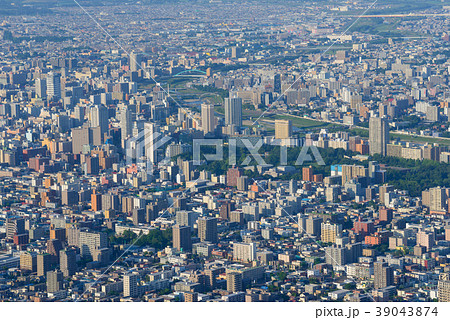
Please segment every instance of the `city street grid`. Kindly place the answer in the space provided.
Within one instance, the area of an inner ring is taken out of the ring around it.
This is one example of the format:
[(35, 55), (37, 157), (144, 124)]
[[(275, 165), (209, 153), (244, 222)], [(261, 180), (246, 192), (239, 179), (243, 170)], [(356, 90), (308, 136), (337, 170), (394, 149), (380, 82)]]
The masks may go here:
[[(350, 26), (325, 50), (319, 54), (319, 57), (314, 59), (313, 63), (314, 63), (318, 60), (326, 53), (344, 36), (360, 19), (363, 16), (376, 4), (378, 0), (375, 0)], [(267, 108), (263, 112), (253, 123), (252, 125), (256, 125), (254, 124), (259, 121), (269, 109), (270, 109), (278, 102), (280, 98), (284, 96), (286, 92), (290, 90), (311, 68), (312, 67), (308, 67), (282, 94), (280, 94), (278, 98)]]

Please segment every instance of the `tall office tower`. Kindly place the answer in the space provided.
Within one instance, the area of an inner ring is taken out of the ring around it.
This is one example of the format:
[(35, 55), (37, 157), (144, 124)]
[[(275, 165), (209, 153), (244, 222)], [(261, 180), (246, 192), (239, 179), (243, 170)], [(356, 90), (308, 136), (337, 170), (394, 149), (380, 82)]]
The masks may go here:
[(231, 94), (229, 98), (225, 98), (225, 124), (228, 125), (234, 125), (239, 128), (242, 127), (242, 99), (237, 97), (231, 97)]
[(100, 232), (85, 231), (81, 231), (79, 237), (79, 244), (81, 251), (81, 256), (84, 258), (93, 258), (96, 252), (101, 249), (107, 248), (107, 237), (106, 233)]
[(46, 83), (47, 81), (47, 95), (49, 99), (53, 98), (57, 98), (57, 99), (61, 98), (61, 75), (57, 73), (50, 72), (47, 76)]
[(275, 139), (287, 139), (291, 137), (292, 135), (292, 124), (291, 120), (275, 120)]
[(289, 183), (289, 193), (292, 194), (296, 194), (296, 193), (298, 189), (298, 185), (296, 180), (292, 179), (291, 179)]
[(120, 123), (121, 133), (121, 137), (122, 141), (127, 139), (132, 133), (133, 124), (132, 121), (132, 113), (129, 107), (127, 106), (122, 106), (120, 109), (119, 119)]
[(65, 277), (70, 277), (75, 274), (77, 268), (76, 255), (76, 250), (73, 248), (66, 248), (65, 250), (61, 250), (60, 253), (60, 268), (62, 272)]
[(184, 226), (176, 225), (172, 228), (173, 240), (173, 247), (184, 252), (186, 251), (190, 251), (192, 250), (191, 229), (189, 226)]
[(336, 240), (336, 238), (341, 236), (342, 234), (342, 225), (338, 224), (333, 224), (328, 221), (326, 223), (322, 223), (321, 226), (321, 238), (322, 242), (327, 243), (334, 243)]
[(200, 240), (201, 241), (208, 241), (213, 243), (217, 243), (218, 241), (217, 224), (217, 219), (215, 218), (210, 217), (208, 218), (199, 218), (198, 221), (198, 232)]
[(393, 285), (394, 283), (393, 269), (388, 264), (384, 262), (375, 262), (374, 265), (374, 289), (378, 289)]
[(144, 154), (148, 162), (150, 162), (154, 164), (158, 162), (158, 152), (157, 147), (158, 143), (165, 137), (160, 133), (160, 127), (158, 124), (151, 122), (144, 122), (144, 137), (145, 141), (144, 146)]
[(236, 47), (232, 47), (231, 50), (231, 57), (234, 58), (238, 58), (240, 54), (240, 48), (235, 46)]
[(281, 92), (281, 75), (279, 74), (275, 74), (274, 77), (274, 84), (273, 91), (280, 94)]
[(450, 302), (450, 273), (443, 273), (439, 275), (438, 288), (438, 294), (439, 302)]
[(256, 259), (256, 247), (254, 243), (234, 243), (233, 246), (233, 259), (236, 260), (244, 262), (248, 262), (255, 261)]
[(90, 117), (91, 127), (100, 127), (100, 131), (102, 136), (102, 142), (103, 140), (104, 135), (108, 130), (108, 109), (101, 105), (99, 106), (95, 106), (91, 108), (90, 113)]
[(230, 272), (226, 274), (227, 287), (227, 291), (231, 293), (239, 292), (242, 291), (242, 273), (238, 272)]
[(382, 154), (380, 155), (386, 156), (387, 145), (389, 142), (389, 131), (387, 119), (383, 118), (371, 117), (369, 121), (369, 149), (371, 155), (378, 154)]
[(50, 269), (50, 266), (52, 257), (51, 255), (47, 253), (42, 253), (44, 254), (39, 254), (37, 257), (37, 275), (40, 276), (45, 276)]
[(130, 71), (135, 72), (135, 71), (139, 71), (141, 64), (142, 56), (139, 54), (132, 52), (129, 57), (129, 61)]
[(138, 296), (138, 284), (137, 286), (138, 280), (138, 274), (133, 273), (129, 273), (125, 275), (124, 274), (123, 283), (123, 293), (124, 297), (134, 297)]
[(20, 255), (20, 269), (23, 271), (27, 271), (36, 272), (37, 270), (37, 257), (36, 253), (32, 252), (25, 252)]
[(60, 271), (48, 271), (47, 274), (47, 293), (51, 293), (59, 291), (63, 289), (63, 273)]
[(206, 104), (202, 104), (201, 108), (202, 126), (204, 133), (209, 133), (213, 132), (215, 128), (214, 107), (214, 106)]
[(318, 217), (309, 216), (307, 220), (306, 218), (306, 233), (310, 235), (316, 236), (320, 236), (321, 232), (321, 224), (323, 220), (322, 218)]
[(18, 235), (26, 233), (25, 232), (25, 219), (21, 218), (7, 218), (6, 221), (6, 238), (9, 239), (13, 239), (14, 235)]
[(47, 95), (47, 84), (46, 79), (37, 78), (35, 81), (35, 88), (36, 96), (40, 98), (45, 98)]

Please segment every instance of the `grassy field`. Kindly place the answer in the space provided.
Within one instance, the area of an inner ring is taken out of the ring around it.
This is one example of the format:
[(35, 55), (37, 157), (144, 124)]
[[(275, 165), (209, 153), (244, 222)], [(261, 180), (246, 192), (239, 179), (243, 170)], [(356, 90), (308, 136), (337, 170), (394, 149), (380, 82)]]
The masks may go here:
[(396, 138), (400, 139), (402, 141), (420, 143), (437, 143), (441, 145), (450, 145), (450, 140), (438, 138), (431, 137), (413, 136), (401, 134), (391, 133), (390, 135), (391, 139)]
[(301, 129), (304, 128), (328, 127), (331, 124), (324, 122), (320, 121), (301, 118), (295, 117), (295, 116), (275, 115), (277, 116), (273, 116), (267, 117), (272, 120), (278, 119), (285, 120), (291, 120), (293, 125), (294, 126)]

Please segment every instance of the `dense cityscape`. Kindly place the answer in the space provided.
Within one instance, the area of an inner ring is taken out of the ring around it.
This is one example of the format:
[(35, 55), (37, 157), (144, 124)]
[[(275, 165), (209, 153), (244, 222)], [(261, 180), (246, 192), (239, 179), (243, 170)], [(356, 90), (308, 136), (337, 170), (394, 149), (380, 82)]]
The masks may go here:
[(234, 1), (230, 0), (162, 1), (19, 0), (2, 3), (0, 15), (0, 301), (33, 302), (56, 301), (112, 302), (133, 301), (164, 302), (373, 302), (450, 302), (450, 3), (443, 0), (393, 1)]

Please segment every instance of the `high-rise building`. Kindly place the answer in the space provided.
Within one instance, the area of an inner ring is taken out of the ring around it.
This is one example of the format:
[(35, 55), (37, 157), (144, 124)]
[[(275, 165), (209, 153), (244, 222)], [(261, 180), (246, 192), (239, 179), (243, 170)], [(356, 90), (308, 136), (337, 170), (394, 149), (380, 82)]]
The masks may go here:
[(296, 193), (298, 189), (298, 185), (296, 180), (292, 179), (289, 182), (289, 193), (292, 194), (296, 194)]
[(215, 218), (210, 217), (208, 218), (199, 218), (198, 221), (198, 231), (199, 237), (201, 241), (208, 241), (213, 243), (217, 243), (218, 239), (217, 226), (217, 219)]
[(450, 274), (448, 273), (443, 273), (439, 275), (438, 290), (438, 294), (439, 302), (450, 302)]
[(100, 127), (100, 131), (102, 136), (102, 140), (103, 142), (104, 135), (108, 130), (108, 109), (102, 105), (98, 106), (95, 106), (91, 108), (90, 113), (90, 119), (91, 127)]
[(98, 156), (92, 157), (94, 156), (86, 156), (85, 158), (85, 162), (83, 163), (84, 167), (85, 174), (90, 175), (95, 175), (99, 174), (100, 168), (100, 163), (99, 158)]
[(305, 167), (303, 168), (302, 169), (302, 180), (305, 181), (313, 181), (313, 168), (311, 167)]
[(191, 211), (181, 210), (176, 212), (176, 224), (180, 226), (190, 226), (192, 229), (197, 219), (199, 214), (195, 212)]
[(347, 262), (347, 251), (345, 247), (343, 246), (335, 245), (335, 244), (331, 246), (327, 246), (325, 249), (325, 257), (326, 263), (335, 266), (342, 266), (346, 264)]
[(227, 186), (237, 186), (237, 179), (243, 175), (243, 171), (241, 168), (233, 167), (228, 169), (226, 177), (227, 179)]
[(385, 118), (371, 117), (369, 120), (369, 149), (371, 155), (378, 154), (385, 156), (387, 155), (387, 145), (389, 142), (389, 132), (388, 123)]
[(322, 218), (318, 217), (309, 216), (307, 220), (306, 218), (306, 233), (310, 235), (316, 236), (320, 236), (321, 230), (321, 224), (323, 220)]
[(234, 209), (235, 211), (235, 203), (230, 201), (224, 201), (220, 207), (219, 212), (219, 214), (222, 219), (229, 220), (230, 218), (230, 214)]
[(431, 249), (434, 245), (434, 234), (430, 232), (423, 231), (419, 231), (417, 234), (416, 239), (416, 244), (423, 247), (426, 247), (427, 251)]
[(256, 247), (254, 243), (234, 243), (233, 246), (233, 259), (236, 260), (244, 262), (248, 262), (255, 261), (256, 259)]
[(142, 59), (141, 55), (136, 53), (132, 52), (129, 57), (129, 61), (130, 71), (135, 72), (135, 71), (139, 71), (141, 65), (141, 61)]
[(123, 287), (123, 293), (124, 297), (134, 297), (138, 296), (138, 284), (137, 286), (138, 280), (138, 274), (133, 273), (129, 273), (125, 275), (124, 274)]
[(321, 238), (322, 242), (327, 243), (334, 243), (336, 240), (336, 238), (341, 236), (342, 232), (342, 225), (338, 224), (333, 224), (328, 221), (326, 222), (321, 224)]
[(58, 99), (61, 98), (61, 75), (57, 73), (49, 72), (46, 79), (47, 89), (47, 95), (49, 99), (54, 98)]
[(79, 244), (81, 251), (81, 256), (84, 258), (93, 258), (96, 250), (101, 250), (99, 249), (107, 248), (107, 237), (106, 233), (101, 232), (81, 231), (79, 237)]
[(385, 262), (375, 262), (374, 265), (374, 288), (376, 289), (385, 288), (385, 287), (393, 285), (394, 283), (393, 269)]
[(239, 292), (242, 291), (242, 273), (238, 272), (230, 272), (226, 274), (227, 287), (227, 291), (231, 293)]
[(100, 127), (91, 128), (89, 127), (81, 127), (72, 129), (72, 145), (73, 153), (76, 154), (83, 153), (83, 147), (86, 145), (97, 145), (97, 146), (102, 144), (101, 140)]
[(216, 268), (213, 268), (205, 270), (205, 275), (206, 281), (205, 285), (207, 290), (212, 290), (216, 288), (217, 281), (217, 277), (223, 272), (223, 268), (219, 268), (215, 267)]
[(47, 274), (47, 292), (49, 293), (53, 293), (59, 291), (63, 289), (63, 273), (60, 271), (48, 271)]
[(95, 189), (91, 195), (91, 210), (94, 211), (100, 211), (102, 208), (102, 195), (96, 192), (96, 190)]
[(242, 99), (237, 97), (231, 97), (231, 94), (229, 98), (225, 98), (225, 125), (234, 125), (239, 128), (242, 127)]
[(178, 250), (187, 251), (191, 251), (192, 249), (191, 230), (190, 226), (184, 226), (176, 225), (172, 228), (173, 242), (173, 247), (177, 249)]
[(47, 253), (42, 253), (44, 254), (38, 254), (37, 257), (37, 275), (40, 276), (45, 276), (50, 269), (51, 261), (52, 257), (51, 255)]
[(47, 95), (47, 84), (46, 79), (37, 78), (35, 81), (35, 90), (37, 97), (41, 98), (45, 98)]
[(126, 140), (132, 133), (133, 124), (132, 121), (132, 113), (129, 107), (127, 106), (122, 106), (120, 109), (119, 119), (120, 123), (121, 133), (121, 138), (122, 140)]
[(237, 178), (237, 190), (242, 191), (248, 191), (249, 180), (248, 176), (241, 176)]
[(193, 178), (193, 173), (194, 175), (193, 169), (194, 169), (193, 165), (193, 161), (185, 160), (187, 161), (183, 161), (182, 165), (182, 169), (184, 176), (185, 174), (186, 180), (187, 181), (191, 181)]
[(73, 248), (68, 248), (60, 251), (60, 268), (62, 272), (65, 277), (70, 277), (75, 274), (77, 268), (76, 255), (76, 250)]
[(338, 186), (328, 186), (326, 189), (326, 201), (329, 202), (333, 203), (337, 202), (340, 189), (340, 187)]
[(238, 58), (240, 54), (240, 48), (235, 46), (236, 47), (232, 47), (231, 50), (231, 57), (234, 58)]
[(202, 126), (204, 133), (210, 133), (214, 131), (215, 129), (214, 107), (214, 106), (206, 104), (202, 104), (201, 108)]
[(306, 223), (308, 216), (302, 214), (298, 214), (298, 232), (302, 234), (306, 233)]
[(33, 252), (25, 252), (20, 255), (20, 269), (23, 271), (27, 271), (36, 272), (37, 270), (37, 254)]
[(430, 188), (429, 191), (429, 207), (431, 211), (443, 211), (445, 207), (446, 201), (447, 200), (446, 189), (444, 188), (438, 187), (434, 187), (436, 188)]
[(9, 239), (13, 239), (14, 235), (20, 235), (25, 233), (25, 219), (17, 217), (15, 218), (7, 218), (6, 221), (6, 238)]
[(275, 119), (275, 139), (287, 139), (291, 137), (292, 135), (292, 124), (291, 120), (281, 120), (277, 119), (276, 121)]
[(274, 77), (274, 84), (273, 91), (280, 94), (281, 92), (281, 75), (279, 74), (275, 74)]
[(384, 207), (379, 209), (379, 220), (382, 221), (390, 223), (392, 221), (393, 217), (393, 209), (389, 208), (386, 208)]
[(184, 295), (184, 302), (197, 302), (198, 300), (198, 293), (196, 292), (185, 292)]
[(387, 201), (386, 194), (387, 194), (394, 191), (394, 187), (392, 185), (388, 185), (386, 184), (379, 187), (379, 201), (384, 204), (388, 204)]

